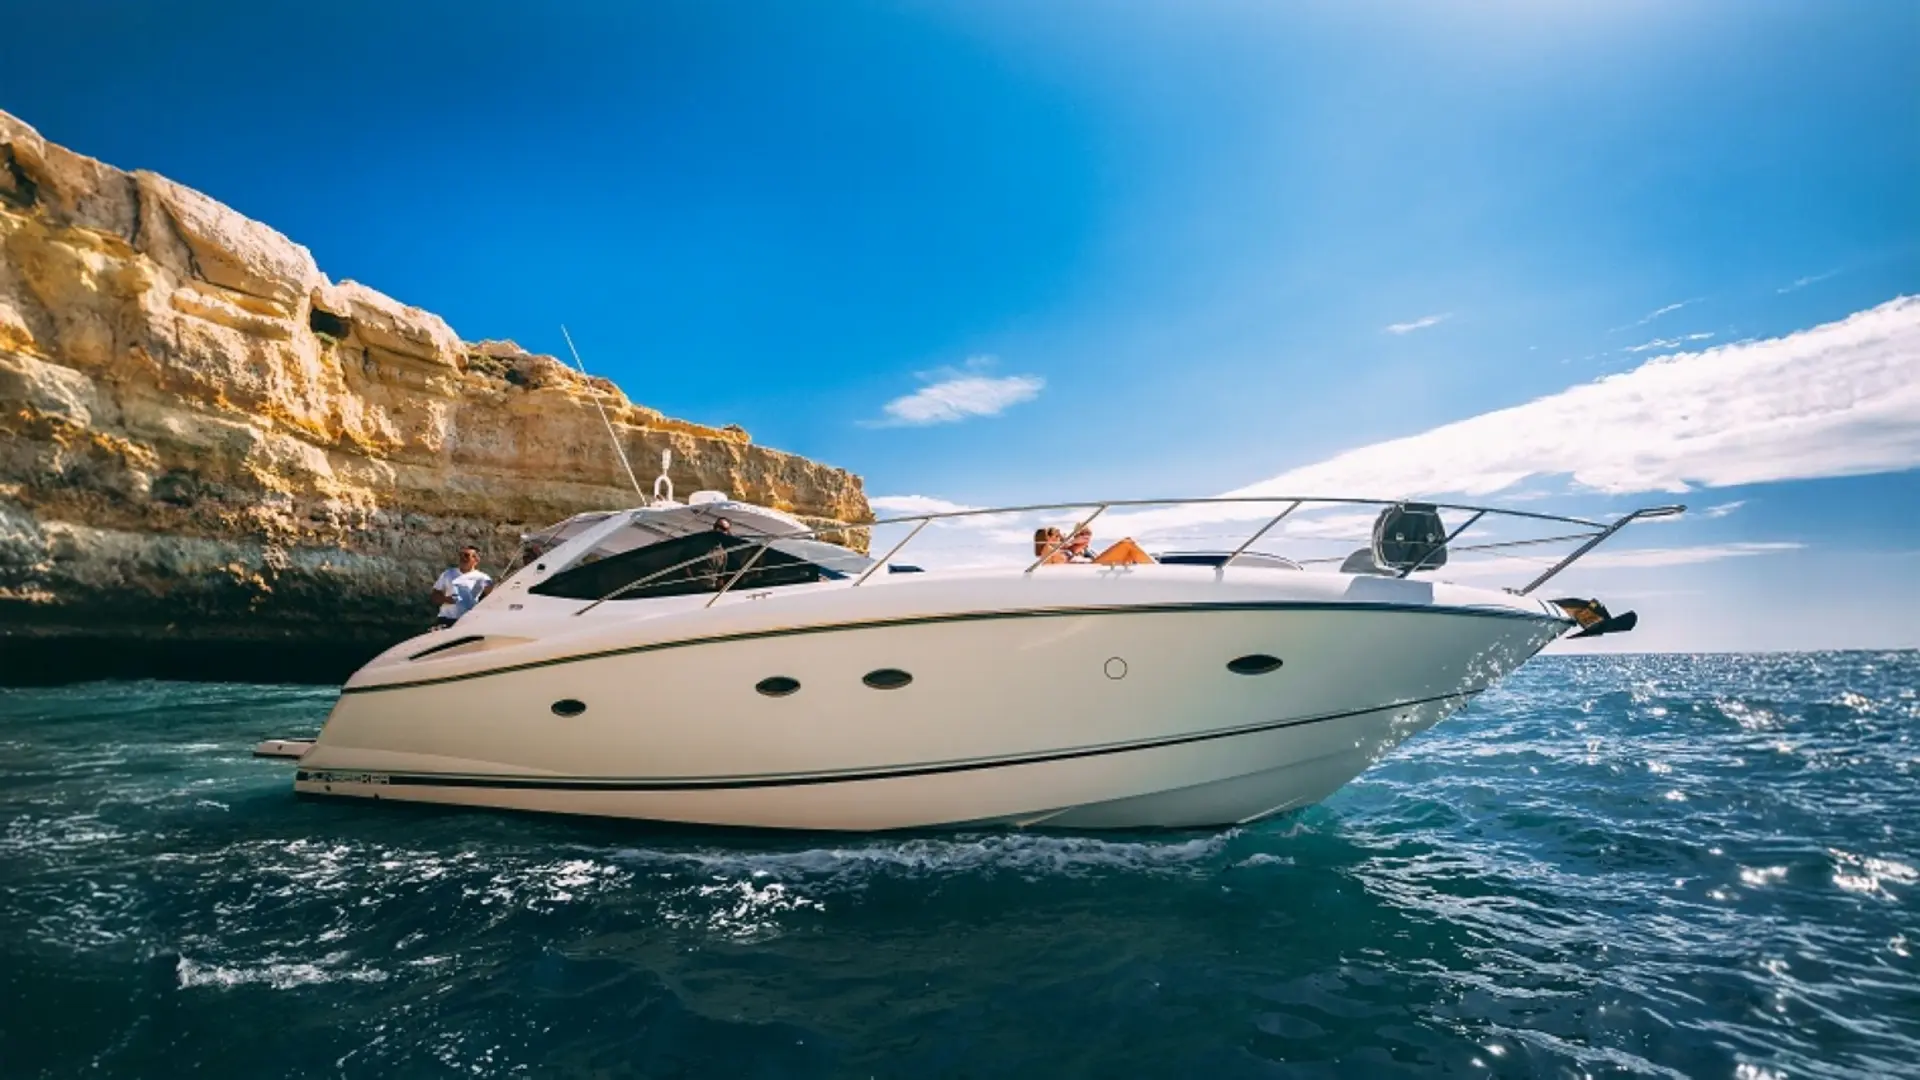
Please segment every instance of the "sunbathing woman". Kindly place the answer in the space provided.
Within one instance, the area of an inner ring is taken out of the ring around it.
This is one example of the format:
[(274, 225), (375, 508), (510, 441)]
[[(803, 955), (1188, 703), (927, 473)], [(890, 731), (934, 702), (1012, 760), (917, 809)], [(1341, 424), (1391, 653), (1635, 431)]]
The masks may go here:
[(1034, 555), (1040, 559), (1040, 565), (1064, 564), (1069, 561), (1062, 531), (1056, 527), (1044, 527), (1036, 530), (1034, 537)]

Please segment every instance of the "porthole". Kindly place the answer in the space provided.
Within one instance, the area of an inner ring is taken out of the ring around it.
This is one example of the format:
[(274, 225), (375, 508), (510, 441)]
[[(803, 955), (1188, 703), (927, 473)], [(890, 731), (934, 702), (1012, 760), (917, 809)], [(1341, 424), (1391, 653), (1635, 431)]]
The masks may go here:
[(904, 687), (911, 683), (913, 678), (910, 673), (897, 669), (885, 668), (869, 672), (862, 680), (865, 685), (875, 689), (890, 690)]
[(1125, 660), (1119, 657), (1112, 657), (1105, 662), (1104, 669), (1107, 678), (1114, 680), (1124, 679), (1128, 671), (1128, 666)]
[(774, 676), (762, 680), (755, 685), (755, 689), (759, 694), (770, 697), (783, 697), (799, 691), (801, 685), (798, 680), (784, 676)]
[(562, 699), (552, 703), (551, 710), (555, 715), (568, 718), (580, 715), (586, 711), (587, 705), (578, 699)]
[(1282, 667), (1283, 662), (1279, 657), (1263, 654), (1248, 654), (1228, 662), (1226, 666), (1229, 671), (1241, 675), (1260, 675), (1272, 672)]

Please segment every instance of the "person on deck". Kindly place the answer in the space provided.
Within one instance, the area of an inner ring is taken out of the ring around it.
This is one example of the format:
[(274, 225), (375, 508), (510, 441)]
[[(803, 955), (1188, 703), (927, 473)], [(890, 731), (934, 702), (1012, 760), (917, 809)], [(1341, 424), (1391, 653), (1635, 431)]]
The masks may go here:
[(1036, 530), (1034, 537), (1034, 554), (1041, 559), (1041, 565), (1050, 565), (1067, 563), (1068, 558), (1064, 550), (1064, 536), (1058, 527), (1044, 527)]
[(1090, 529), (1081, 526), (1073, 535), (1067, 545), (1065, 553), (1069, 562), (1083, 562), (1090, 563), (1095, 561), (1095, 557), (1089, 550), (1092, 539)]
[(732, 528), (729, 519), (719, 516), (714, 522), (711, 529), (716, 541), (708, 556), (706, 565), (703, 571), (708, 587), (718, 590), (724, 587), (729, 566), (729, 546), (727, 542), (732, 536)]
[(459, 618), (476, 605), (490, 592), (494, 584), (493, 579), (479, 568), (479, 554), (476, 547), (469, 545), (459, 550), (458, 565), (445, 570), (436, 581), (432, 593), (433, 601), (440, 605), (434, 628), (443, 629), (453, 625)]

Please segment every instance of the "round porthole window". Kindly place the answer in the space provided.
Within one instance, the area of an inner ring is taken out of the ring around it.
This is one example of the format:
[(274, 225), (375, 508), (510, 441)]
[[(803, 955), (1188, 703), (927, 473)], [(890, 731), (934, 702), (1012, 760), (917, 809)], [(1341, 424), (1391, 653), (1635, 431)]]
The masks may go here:
[(1277, 670), (1283, 666), (1283, 662), (1279, 657), (1263, 654), (1249, 654), (1229, 661), (1226, 666), (1230, 672), (1241, 675), (1261, 675)]
[(870, 688), (888, 690), (902, 688), (912, 682), (913, 678), (909, 673), (898, 669), (882, 668), (868, 673), (861, 681)]
[(551, 704), (551, 711), (556, 715), (562, 717), (572, 717), (580, 715), (585, 712), (587, 707), (585, 703), (576, 699), (561, 699)]
[(1104, 669), (1106, 676), (1111, 680), (1123, 679), (1128, 671), (1128, 666), (1124, 658), (1112, 657), (1105, 662)]
[(759, 694), (770, 697), (783, 697), (797, 692), (801, 685), (798, 680), (784, 676), (774, 676), (762, 680), (755, 685), (755, 689)]

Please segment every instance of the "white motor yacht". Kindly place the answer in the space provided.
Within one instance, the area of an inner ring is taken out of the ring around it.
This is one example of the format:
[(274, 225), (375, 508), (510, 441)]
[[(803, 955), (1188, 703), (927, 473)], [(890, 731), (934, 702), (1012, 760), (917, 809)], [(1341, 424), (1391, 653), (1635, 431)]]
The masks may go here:
[[(1659, 506), (1607, 522), (1468, 507), (1367, 500), (1271, 499), (1262, 527), (1234, 550), (1165, 553), (1162, 560), (1056, 565), (1053, 553), (1003, 569), (912, 572), (892, 559), (929, 524), (979, 514), (1033, 514), (1073, 507), (1029, 507), (893, 518), (913, 531), (879, 560), (838, 544), (789, 515), (703, 492), (680, 504), (667, 497), (633, 510), (577, 517), (527, 539), (526, 562), (455, 625), (396, 644), (351, 676), (317, 739), (265, 742), (259, 753), (297, 759), (297, 793), (707, 824), (825, 831), (1002, 825), (1081, 829), (1218, 826), (1249, 821), (1323, 800), (1400, 742), (1453, 713), (1558, 637), (1630, 630), (1635, 620), (1592, 601), (1535, 599), (1539, 585), (1630, 521), (1681, 511)], [(1522, 589), (1484, 588), (1432, 580), (1462, 531), (1489, 514), (1577, 527), (1554, 540), (1586, 542)], [(1377, 512), (1372, 546), (1320, 571), (1251, 546), (1301, 507), (1337, 503)], [(1209, 510), (1224, 500), (1082, 504), (1080, 513), (1151, 506)], [(1472, 515), (1448, 532), (1441, 515)]]

